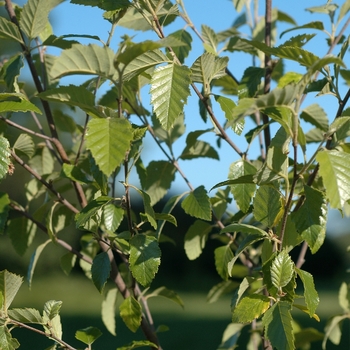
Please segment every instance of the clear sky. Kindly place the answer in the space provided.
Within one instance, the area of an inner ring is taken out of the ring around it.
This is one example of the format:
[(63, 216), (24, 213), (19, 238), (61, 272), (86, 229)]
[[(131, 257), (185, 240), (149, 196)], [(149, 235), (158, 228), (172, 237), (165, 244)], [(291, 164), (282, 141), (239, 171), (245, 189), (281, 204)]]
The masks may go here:
[[(83, 34), (98, 35), (102, 40), (106, 41), (111, 24), (102, 18), (103, 11), (95, 7), (73, 5), (65, 1), (52, 11), (51, 19), (53, 24), (54, 32), (57, 36), (67, 34)], [(222, 147), (219, 151), (220, 161), (207, 159), (208, 158), (191, 161), (180, 161), (180, 166), (194, 187), (204, 184), (207, 190), (219, 182), (227, 179), (229, 165), (240, 157), (222, 141)], [(191, 19), (199, 31), (203, 23), (217, 31), (228, 29), (239, 14), (235, 12), (232, 0), (184, 0), (187, 11)], [(324, 26), (329, 30), (331, 25), (328, 16), (320, 14), (315, 14), (305, 11), (305, 7), (321, 6), (328, 0), (295, 0), (291, 1), (285, 0), (273, 1), (273, 6), (286, 13), (290, 16), (300, 25), (313, 21), (320, 20), (324, 22)], [(199, 129), (206, 129), (211, 127), (211, 123), (204, 124), (198, 114), (198, 100), (192, 91), (185, 110), (185, 120), (187, 131)], [(239, 80), (242, 76), (243, 71), (252, 64), (249, 56), (238, 54), (228, 54), (230, 58), (229, 69)], [(305, 100), (304, 107), (313, 103), (319, 103), (329, 115), (329, 119), (333, 120), (337, 107), (337, 103), (334, 97), (323, 97), (317, 98), (312, 97)], [(304, 48), (320, 56), (324, 56), (328, 48), (325, 44), (326, 34), (312, 30), (311, 33), (317, 33), (317, 36)], [(153, 159), (157, 160), (164, 157), (158, 150), (156, 144), (148, 138), (145, 148), (145, 154), (143, 159), (146, 164)], [(192, 46), (193, 50), (185, 63), (190, 67), (195, 59), (203, 53), (203, 47), (200, 41), (193, 32), (189, 30), (193, 38)], [(124, 34), (134, 35), (135, 33), (118, 26), (110, 47), (116, 50), (120, 36)], [(165, 33), (168, 34), (185, 26), (183, 20), (179, 18), (170, 26), (165, 28)], [(141, 41), (145, 39), (158, 40), (153, 32), (145, 32), (134, 37), (135, 42)], [(276, 45), (281, 44), (292, 36), (306, 32), (299, 30), (287, 34), (277, 41)], [(183, 180), (177, 176), (176, 181), (176, 191), (182, 191), (188, 190)], [(293, 70), (303, 73), (303, 69), (296, 64), (286, 61), (286, 70)], [(185, 144), (185, 136), (177, 142), (175, 149), (179, 155)], [(232, 133), (231, 135), (234, 140), (244, 152), (246, 145), (240, 139)], [(279, 22), (278, 35), (286, 29), (290, 28), (290, 24)], [(219, 120), (224, 121), (223, 113), (218, 106), (213, 106)], [(215, 138), (205, 134), (201, 139), (215, 144)], [(149, 99), (148, 87), (143, 94), (143, 100), (147, 107)], [(264, 16), (264, 1), (258, 1), (260, 6), (259, 15)], [(77, 78), (69, 78), (63, 83), (77, 82)], [(332, 2), (341, 5), (344, 1), (337, 0)], [(242, 27), (241, 30), (249, 33), (249, 29)], [(250, 128), (246, 128), (243, 132), (244, 135)], [(339, 47), (333, 53), (338, 54)], [(22, 5), (26, 1), (18, 1)], [(80, 41), (87, 44), (87, 40)], [(88, 77), (84, 76), (82, 81)], [(346, 21), (343, 19), (342, 24)]]

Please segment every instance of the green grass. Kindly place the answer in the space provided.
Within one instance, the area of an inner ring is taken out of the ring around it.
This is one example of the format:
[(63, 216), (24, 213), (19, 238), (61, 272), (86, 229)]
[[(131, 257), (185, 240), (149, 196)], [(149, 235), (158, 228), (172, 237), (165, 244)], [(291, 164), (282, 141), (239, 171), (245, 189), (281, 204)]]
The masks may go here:
[[(135, 339), (144, 339), (141, 330), (134, 334), (127, 329), (120, 318), (117, 318), (117, 337), (110, 335), (103, 325), (100, 315), (100, 307), (103, 298), (89, 280), (80, 276), (71, 276), (67, 277), (60, 274), (39, 278), (34, 277), (32, 288), (29, 292), (27, 285), (23, 285), (13, 303), (13, 307), (35, 307), (41, 311), (45, 302), (52, 299), (63, 301), (61, 313), (63, 328), (63, 339), (76, 348), (83, 348), (83, 344), (74, 339), (74, 335), (76, 330), (91, 326), (98, 327), (104, 335), (95, 342), (94, 349), (109, 350), (115, 349)], [(164, 350), (216, 350), (221, 341), (222, 334), (230, 320), (230, 298), (226, 297), (213, 304), (208, 304), (204, 293), (180, 293), (185, 305), (184, 309), (174, 302), (161, 298), (152, 298), (149, 302), (156, 327), (163, 325), (169, 326), (169, 331), (158, 334)], [(311, 320), (300, 311), (296, 311), (294, 315), (304, 326), (308, 325), (322, 331), (328, 317), (340, 311), (337, 301), (337, 292), (332, 290), (324, 290), (319, 292), (321, 301), (320, 306), (317, 312), (321, 319), (321, 323)], [(51, 344), (50, 340), (23, 329), (16, 329), (13, 334), (21, 343), (20, 350), (31, 350), (44, 349)], [(349, 322), (343, 332), (342, 344), (338, 347), (327, 346), (327, 350), (338, 349), (350, 350), (349, 327)], [(321, 349), (321, 343), (316, 343), (311, 349)], [(241, 345), (238, 349), (246, 349)], [(339, 288), (335, 284), (333, 288)]]

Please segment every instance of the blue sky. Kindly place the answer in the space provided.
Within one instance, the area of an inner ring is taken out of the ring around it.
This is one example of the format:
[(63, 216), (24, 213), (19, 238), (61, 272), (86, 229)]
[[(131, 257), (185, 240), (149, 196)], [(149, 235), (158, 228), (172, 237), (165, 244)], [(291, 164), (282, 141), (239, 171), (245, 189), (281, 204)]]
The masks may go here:
[[(51, 15), (54, 31), (57, 36), (67, 34), (86, 34), (97, 35), (103, 40), (107, 40), (110, 24), (102, 18), (102, 11), (95, 7), (73, 5), (66, 1), (52, 11)], [(203, 184), (207, 190), (220, 181), (227, 179), (229, 165), (240, 158), (223, 142), (219, 152), (221, 161), (206, 159), (208, 158), (192, 161), (180, 161), (180, 166), (195, 188)], [(189, 16), (199, 31), (203, 23), (216, 31), (228, 29), (238, 15), (235, 11), (232, 0), (184, 0), (185, 6)], [(326, 29), (330, 28), (330, 22), (328, 16), (320, 14), (315, 14), (305, 11), (305, 7), (321, 6), (327, 2), (326, 0), (309, 0), (305, 1), (297, 0), (292, 1), (281, 0), (273, 2), (273, 7), (278, 7), (280, 11), (287, 13), (300, 25), (313, 21), (322, 20)], [(192, 91), (185, 110), (186, 131), (211, 128), (211, 123), (204, 124), (198, 114), (198, 100)], [(242, 54), (230, 55), (229, 69), (239, 80), (242, 76), (243, 71), (252, 64), (249, 56)], [(335, 98), (330, 96), (317, 98), (306, 98), (303, 108), (312, 103), (319, 103), (329, 115), (329, 119), (333, 120), (337, 105)], [(324, 56), (328, 48), (325, 44), (326, 35), (320, 32), (309, 31), (318, 35), (304, 48), (320, 56)], [(145, 145), (145, 154), (142, 158), (146, 164), (152, 160), (164, 159), (163, 155), (159, 152), (155, 143), (149, 137)], [(192, 45), (193, 49), (185, 64), (191, 66), (195, 59), (203, 53), (203, 45), (193, 32), (189, 29), (193, 39)], [(134, 35), (134, 33), (121, 27), (117, 27), (110, 47), (116, 50), (120, 36), (124, 34)], [(166, 35), (184, 27), (185, 23), (179, 17), (173, 25), (165, 28)], [(157, 40), (156, 36), (151, 32), (137, 33), (133, 40), (137, 42), (146, 39)], [(175, 186), (177, 192), (188, 190), (184, 181), (177, 175)], [(286, 71), (293, 70), (303, 73), (305, 71), (297, 65), (286, 61)], [(299, 30), (285, 35), (282, 39), (278, 39), (276, 45), (286, 41), (289, 37), (305, 33)], [(179, 155), (185, 144), (185, 135), (176, 144), (175, 151)], [(232, 133), (231, 135), (235, 143), (245, 151), (245, 143)], [(214, 106), (214, 111), (220, 121), (224, 121), (223, 114), (218, 105)], [(215, 145), (215, 138), (206, 133), (201, 139)], [(290, 24), (280, 23), (278, 35), (284, 30), (290, 28)], [(148, 87), (142, 97), (146, 107), (149, 100)], [(259, 15), (264, 16), (264, 1), (259, 1), (260, 6)], [(65, 83), (81, 81), (78, 77), (66, 79)], [(332, 1), (341, 5), (343, 1)], [(338, 53), (339, 49), (335, 49), (334, 54)], [(247, 133), (249, 127), (242, 132)], [(85, 39), (81, 43), (88, 43)], [(22, 4), (26, 1), (18, 1)], [(82, 77), (82, 81), (87, 78)]]

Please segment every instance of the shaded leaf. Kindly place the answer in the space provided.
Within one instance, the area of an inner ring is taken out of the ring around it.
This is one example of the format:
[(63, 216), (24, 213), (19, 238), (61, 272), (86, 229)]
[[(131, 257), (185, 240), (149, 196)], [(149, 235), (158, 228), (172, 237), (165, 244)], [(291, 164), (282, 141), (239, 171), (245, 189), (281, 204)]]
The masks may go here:
[(113, 232), (117, 230), (123, 219), (124, 215), (124, 210), (120, 207), (115, 206), (117, 205), (111, 204), (106, 204), (102, 209), (102, 218), (101, 222), (107, 230)]
[(70, 252), (69, 252), (60, 257), (60, 264), (61, 268), (66, 275), (68, 276), (70, 273), (75, 264), (77, 256), (74, 254)]
[(19, 348), (20, 344), (17, 339), (13, 338), (12, 339), (12, 335), (8, 329), (8, 327), (6, 326), (0, 326), (0, 348), (3, 350), (13, 350)]
[(20, 134), (14, 144), (13, 147), (16, 151), (19, 151), (24, 154), (29, 158), (31, 158), (34, 154), (35, 150), (35, 146), (32, 138), (27, 134)]
[(210, 201), (204, 186), (199, 186), (186, 197), (181, 204), (181, 206), (187, 214), (197, 218), (205, 220), (210, 221), (212, 216), (211, 207)]
[(208, 293), (207, 298), (207, 302), (209, 303), (213, 303), (217, 301), (221, 296), (231, 293), (234, 290), (239, 286), (239, 283), (231, 280), (226, 280), (228, 281), (223, 281), (212, 287)]
[(316, 127), (324, 131), (328, 131), (328, 120), (327, 115), (323, 109), (317, 104), (312, 104), (304, 109), (300, 115), (300, 119), (301, 118), (310, 123)]
[(163, 297), (172, 301), (184, 308), (184, 304), (182, 300), (179, 295), (175, 292), (166, 288), (167, 287), (161, 287), (159, 288), (158, 288), (151, 293), (146, 296), (147, 299), (151, 297)]
[(35, 268), (38, 260), (42, 252), (48, 243), (52, 242), (52, 240), (50, 239), (43, 243), (38, 246), (37, 247), (31, 257), (30, 262), (28, 268), (27, 274), (27, 278), (29, 286), (30, 289), (32, 281), (32, 280), (34, 273)]
[(5, 229), (5, 225), (7, 224), (9, 209), (10, 211), (10, 207), (9, 205), (11, 202), (8, 194), (3, 192), (0, 192), (0, 234), (3, 234)]
[(142, 340), (140, 341), (133, 341), (127, 345), (122, 347), (118, 347), (117, 350), (132, 350), (141, 347), (151, 347), (156, 348), (157, 346), (157, 345), (147, 340)]
[(323, 243), (325, 238), (327, 218), (327, 205), (323, 193), (308, 186), (304, 186), (305, 200), (301, 208), (297, 212), (292, 214), (292, 218), (296, 228), (303, 238), (307, 241), (312, 253), (316, 253)]
[(93, 262), (91, 268), (91, 273), (93, 282), (96, 287), (101, 294), (107, 281), (109, 277), (111, 269), (111, 266), (108, 254), (107, 252), (101, 252), (94, 257)]
[(254, 198), (253, 203), (254, 208), (253, 210), (253, 214), (256, 220), (271, 228), (277, 225), (282, 216), (283, 212), (283, 199), (279, 191), (274, 188), (270, 186), (260, 186)]

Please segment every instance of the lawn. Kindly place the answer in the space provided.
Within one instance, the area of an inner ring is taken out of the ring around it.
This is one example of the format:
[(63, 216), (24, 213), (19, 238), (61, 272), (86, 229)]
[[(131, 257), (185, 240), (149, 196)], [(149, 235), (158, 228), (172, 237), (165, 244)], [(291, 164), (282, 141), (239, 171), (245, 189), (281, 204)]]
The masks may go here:
[[(135, 334), (131, 333), (124, 325), (121, 319), (117, 317), (117, 337), (110, 335), (102, 323), (100, 315), (100, 308), (102, 297), (89, 280), (79, 276), (73, 277), (67, 277), (62, 274), (54, 274), (43, 279), (34, 277), (32, 288), (29, 292), (27, 284), (23, 285), (13, 303), (13, 307), (34, 307), (41, 310), (45, 301), (53, 299), (63, 301), (61, 313), (63, 328), (63, 339), (74, 347), (83, 348), (83, 344), (73, 339), (76, 330), (90, 326), (98, 327), (104, 335), (95, 342), (94, 349), (113, 350), (135, 339), (144, 339), (140, 331)], [(208, 304), (204, 293), (179, 293), (185, 304), (184, 310), (178, 305), (163, 298), (151, 299), (150, 304), (156, 326), (167, 325), (170, 331), (158, 334), (164, 350), (216, 350), (221, 341), (221, 337), (225, 328), (230, 321), (230, 298), (226, 297), (213, 304)], [(312, 326), (322, 331), (326, 320), (331, 315), (341, 310), (337, 305), (337, 294), (336, 290), (338, 286), (333, 284), (334, 290), (320, 290), (321, 305), (317, 311), (321, 319), (321, 324), (309, 319), (297, 311), (296, 315), (302, 323), (308, 322)], [(35, 335), (26, 330), (18, 329), (13, 333), (21, 343), (20, 350), (33, 350), (44, 349), (53, 344), (42, 336)], [(347, 322), (344, 330), (342, 342), (339, 347), (327, 346), (329, 350), (335, 349), (348, 350), (350, 346), (350, 326)], [(321, 349), (321, 342), (313, 345), (312, 349)], [(245, 349), (243, 346), (238, 349)]]

